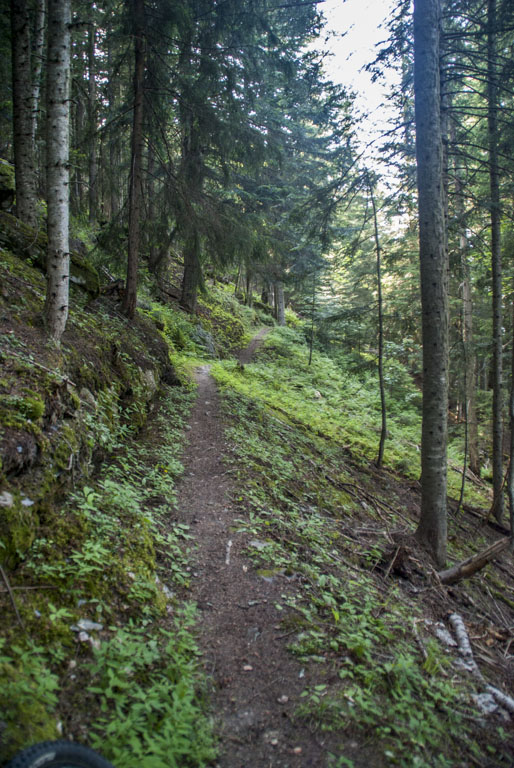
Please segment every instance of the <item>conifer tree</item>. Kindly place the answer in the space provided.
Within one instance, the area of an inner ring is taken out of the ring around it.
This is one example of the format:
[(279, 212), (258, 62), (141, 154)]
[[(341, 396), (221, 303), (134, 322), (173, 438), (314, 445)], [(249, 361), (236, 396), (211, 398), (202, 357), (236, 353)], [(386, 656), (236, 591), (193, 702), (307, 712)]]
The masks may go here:
[(447, 516), (446, 512), (448, 373), (448, 326), (447, 263), (443, 190), (443, 152), (440, 107), (440, 70), (439, 47), (441, 16), (439, 0), (416, 0), (414, 7), (414, 71), (420, 258), (423, 353), (423, 381), (422, 464), (421, 483), (422, 487), (421, 516), (417, 532), (418, 538), (429, 546), (438, 565), (443, 566), (446, 560)]

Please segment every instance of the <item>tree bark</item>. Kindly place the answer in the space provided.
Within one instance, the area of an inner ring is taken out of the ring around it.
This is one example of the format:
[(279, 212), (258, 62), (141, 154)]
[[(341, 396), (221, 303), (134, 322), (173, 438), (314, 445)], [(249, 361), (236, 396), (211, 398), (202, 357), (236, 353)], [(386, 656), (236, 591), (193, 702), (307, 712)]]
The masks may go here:
[(97, 219), (98, 196), (97, 179), (98, 168), (97, 167), (97, 145), (96, 102), (97, 98), (96, 91), (95, 66), (94, 67), (95, 55), (95, 45), (96, 37), (93, 19), (93, 11), (91, 7), (88, 31), (88, 122), (89, 156), (88, 160), (89, 180), (88, 198), (89, 206), (89, 223), (94, 224)]
[(501, 242), (501, 215), (498, 158), (497, 86), (496, 41), (497, 28), (496, 11), (496, 0), (488, 0), (487, 67), (488, 77), (487, 86), (490, 196), (492, 278), (493, 352), (493, 425), (492, 429), (493, 449), (492, 463), (493, 469), (494, 514), (497, 521), (502, 522), (504, 503), (503, 494), (503, 384), (502, 337), (502, 265)]
[(438, 572), (438, 576), (441, 582), (445, 584), (451, 584), (469, 577), (483, 568), (499, 554), (509, 547), (510, 542), (510, 538), (502, 538), (491, 545), (484, 550), (446, 570)]
[[(511, 551), (514, 550), (514, 325), (511, 325), (512, 331), (511, 370), (511, 383), (509, 403), (510, 448), (510, 460), (507, 481), (507, 488), (509, 504), (510, 529), (511, 543)], [(512, 323), (514, 323), (514, 302), (513, 300), (511, 311)]]
[(446, 497), (447, 475), (446, 455), (447, 445), (448, 333), (447, 268), (443, 179), (443, 154), (440, 109), (440, 86), (439, 47), (441, 12), (439, 0), (416, 0), (414, 6), (414, 74), (417, 170), (423, 350), (423, 398), (421, 476), (422, 495), (421, 516), (416, 536), (429, 547), (438, 565), (443, 566), (446, 559), (447, 521)]
[(48, 0), (48, 53), (47, 76), (47, 198), (48, 214), (47, 289), (45, 307), (45, 316), (48, 334), (58, 344), (65, 328), (68, 315), (69, 271), (69, 94), (70, 72), (70, 29), (71, 17), (70, 0)]
[(250, 268), (247, 267), (246, 271), (245, 280), (245, 297), (244, 302), (248, 307), (252, 307), (253, 303), (253, 274)]
[(382, 466), (385, 442), (387, 433), (387, 418), (385, 394), (385, 389), (383, 365), (383, 306), (382, 289), (381, 266), (381, 251), (375, 198), (373, 188), (368, 176), (368, 183), (372, 205), (374, 225), (374, 232), (376, 252), (376, 260), (378, 303), (378, 360), (379, 382), (381, 405), (381, 430), (378, 453), (376, 461), (377, 469)]
[(202, 274), (200, 258), (200, 244), (198, 234), (195, 230), (189, 237), (185, 244), (184, 251), (184, 270), (181, 293), (181, 305), (189, 312), (193, 314), (196, 308), (197, 294), (197, 288), (202, 282)]
[(285, 305), (283, 285), (282, 281), (277, 281), (274, 285), (275, 299), (275, 303), (276, 319), (279, 326), (285, 326)]
[(134, 71), (134, 97), (133, 120), (131, 147), (131, 164), (129, 180), (129, 228), (127, 273), (125, 294), (122, 308), (127, 317), (132, 318), (135, 314), (137, 298), (137, 278), (140, 242), (140, 227), (142, 192), (143, 123), (144, 101), (145, 47), (145, 33), (144, 0), (133, 0), (132, 8), (134, 31), (134, 50), (135, 54)]
[(15, 180), (16, 188), (16, 208), (18, 219), (33, 227), (37, 225), (36, 206), (36, 181), (34, 151), (33, 109), (34, 109), (32, 84), (30, 18), (27, 0), (11, 0), (12, 60), (13, 111)]
[(45, 32), (45, 17), (46, 13), (45, 4), (45, 0), (37, 0), (36, 4), (33, 34), (32, 55), (32, 139), (34, 150), (36, 149), (36, 138), (39, 119), (39, 107), (41, 87), (41, 78), (43, 59)]
[[(109, 215), (111, 219), (116, 218), (120, 209), (120, 192), (116, 177), (116, 173), (120, 166), (119, 157), (119, 146), (118, 131), (109, 132), (109, 198)], [(107, 84), (107, 95), (109, 106), (109, 111), (113, 114), (116, 108), (116, 88), (111, 74)], [(110, 73), (113, 69), (113, 54), (112, 47), (113, 43), (110, 39), (107, 51), (107, 64)]]

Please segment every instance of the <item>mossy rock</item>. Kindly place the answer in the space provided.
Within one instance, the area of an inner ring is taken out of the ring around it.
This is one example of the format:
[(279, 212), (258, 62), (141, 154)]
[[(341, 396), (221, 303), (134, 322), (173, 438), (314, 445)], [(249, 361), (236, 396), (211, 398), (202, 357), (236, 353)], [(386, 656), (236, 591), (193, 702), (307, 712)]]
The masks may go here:
[(33, 542), (38, 530), (39, 519), (35, 509), (37, 505), (27, 496), (22, 497), (19, 493), (5, 490), (0, 495), (0, 532), (1, 560), (7, 567), (11, 567), (15, 564), (18, 552), (26, 552)]
[[(42, 230), (36, 230), (22, 222), (14, 216), (4, 211), (0, 211), (0, 245), (12, 251), (21, 258), (28, 260), (35, 266), (45, 272), (46, 266), (47, 240), (46, 232)], [(98, 296), (100, 291), (99, 277), (95, 268), (90, 264), (85, 256), (77, 250), (72, 250), (70, 254), (70, 281), (84, 290), (91, 296)]]
[(0, 208), (4, 209), (8, 209), (13, 205), (15, 194), (15, 177), (14, 166), (4, 159), (0, 158)]

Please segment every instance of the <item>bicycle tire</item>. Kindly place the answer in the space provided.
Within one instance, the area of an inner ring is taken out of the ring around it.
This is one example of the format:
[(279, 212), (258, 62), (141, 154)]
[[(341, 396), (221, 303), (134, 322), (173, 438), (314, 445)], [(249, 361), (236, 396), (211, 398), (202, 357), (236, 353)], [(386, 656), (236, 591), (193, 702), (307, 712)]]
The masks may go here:
[(112, 764), (90, 748), (76, 743), (63, 740), (42, 742), (27, 748), (17, 754), (4, 768), (113, 768)]

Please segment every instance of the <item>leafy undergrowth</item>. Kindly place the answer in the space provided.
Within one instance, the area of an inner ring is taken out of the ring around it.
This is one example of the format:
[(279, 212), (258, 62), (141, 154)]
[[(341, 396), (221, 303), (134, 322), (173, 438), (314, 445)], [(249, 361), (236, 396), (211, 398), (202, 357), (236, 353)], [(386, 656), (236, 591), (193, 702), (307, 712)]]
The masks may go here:
[[(184, 424), (193, 398), (188, 371), (210, 357), (206, 344), (208, 314), (194, 322), (177, 309), (154, 303), (151, 309), (140, 309), (130, 325), (120, 313), (116, 298), (100, 297), (91, 302), (80, 290), (72, 290), (69, 321), (60, 350), (46, 342), (42, 320), (45, 286), (43, 274), (4, 249), (0, 255), (4, 288), (0, 296), (0, 483), (0, 608), (3, 619), (0, 628), (0, 765), (20, 748), (62, 735), (96, 747), (121, 768), (135, 761), (144, 768), (206, 765), (214, 754), (211, 724), (206, 715), (194, 636), (195, 608), (187, 603), (189, 533), (175, 518), (175, 482), (182, 470), (179, 457)], [(217, 353), (240, 341), (254, 316), (242, 309), (237, 331), (224, 334), (213, 324), (210, 337)], [(220, 291), (209, 299), (212, 315), (222, 316), (228, 301)]]
[[(242, 394), (259, 399), (294, 424), (298, 424), (333, 441), (351, 453), (354, 459), (364, 465), (376, 459), (380, 432), (380, 395), (375, 371), (355, 375), (342, 357), (337, 361), (315, 351), (311, 367), (307, 365), (308, 353), (303, 335), (294, 328), (276, 328), (268, 335), (257, 363), (245, 371), (235, 364), (218, 365), (215, 372), (220, 383), (229, 385)], [(384, 462), (386, 467), (414, 481), (418, 480), (420, 471), (421, 395), (403, 365), (394, 360), (387, 360), (385, 367), (385, 374), (388, 397), (388, 433)], [(450, 466), (448, 474), (448, 492), (451, 497), (459, 498), (462, 474), (458, 468), (462, 465), (461, 447), (457, 441), (449, 447)], [(490, 500), (489, 490), (482, 484), (475, 486), (468, 482), (465, 492), (465, 499), (469, 504), (486, 505)]]
[(251, 337), (251, 329), (261, 325), (265, 319), (269, 325), (275, 323), (269, 314), (241, 305), (234, 296), (232, 288), (221, 284), (210, 287), (208, 292), (198, 297), (198, 310), (195, 316), (188, 315), (174, 305), (164, 305), (158, 302), (151, 302), (150, 308), (145, 310), (146, 314), (159, 324), (171, 352), (173, 363), (178, 370), (190, 371), (203, 358), (227, 358), (247, 344)]
[(182, 470), (179, 456), (182, 430), (193, 396), (181, 388), (168, 388), (162, 393), (156, 414), (136, 443), (124, 438), (115, 448), (115, 459), (105, 465), (92, 483), (75, 492), (40, 531), (39, 536), (12, 577), (20, 623), (12, 614), (0, 654), (0, 705), (3, 723), (3, 759), (8, 758), (17, 748), (62, 733), (95, 746), (119, 768), (136, 762), (145, 768), (163, 768), (205, 765), (214, 755), (212, 727), (204, 712), (193, 629), (196, 609), (175, 594), (189, 584), (187, 557), (190, 539), (187, 527), (175, 521), (175, 483)]
[[(446, 590), (430, 577), (430, 564), (409, 535), (414, 528), (413, 514), (420, 499), (391, 472), (378, 473), (369, 462), (371, 447), (363, 426), (360, 439), (347, 421), (369, 423), (362, 392), (329, 361), (317, 355), (312, 369), (308, 370), (306, 350), (295, 333), (284, 329), (270, 334), (256, 364), (240, 368), (229, 362), (214, 365), (213, 373), (223, 388), (223, 401), (229, 423), (230, 462), (242, 514), (236, 525), (263, 543), (249, 552), (263, 575), (283, 580), (284, 594), (280, 607), (291, 652), (300, 657), (317, 683), (306, 689), (297, 714), (317, 730), (335, 733), (342, 746), (327, 759), (330, 766), (511, 766), (514, 749), (508, 713), (485, 719), (472, 696), (482, 691), (476, 681), (457, 666), (457, 653), (438, 641), (436, 621), (444, 625), (449, 610), (459, 611), (466, 619), (475, 650), (490, 679), (500, 686), (509, 682), (507, 669), (513, 606), (490, 599), (494, 582), (497, 596), (508, 595), (513, 583), (492, 570), (466, 585)], [(449, 526), (457, 535), (450, 545), (455, 556), (487, 541), (487, 533), (464, 517)], [(360, 756), (351, 760), (349, 745), (360, 744)]]

